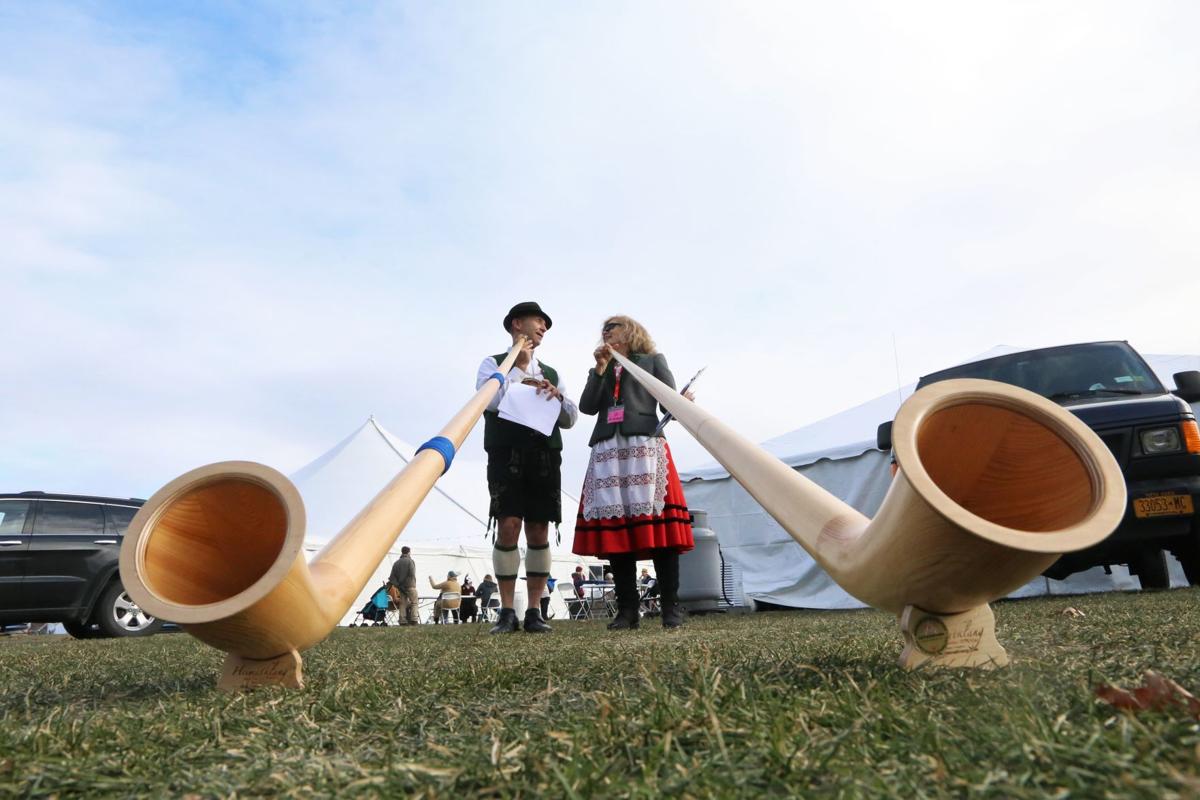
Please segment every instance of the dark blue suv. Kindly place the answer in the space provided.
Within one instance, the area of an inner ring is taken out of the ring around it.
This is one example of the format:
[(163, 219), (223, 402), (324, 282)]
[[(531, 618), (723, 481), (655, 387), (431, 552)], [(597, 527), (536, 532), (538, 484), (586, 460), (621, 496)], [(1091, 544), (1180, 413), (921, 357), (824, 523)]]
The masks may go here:
[[(1180, 372), (1173, 376), (1178, 388), (1169, 393), (1142, 357), (1125, 341), (1111, 341), (1069, 345), (1019, 352), (953, 367), (921, 377), (916, 388), (955, 378), (982, 378), (1016, 385), (1053, 400), (1077, 416), (1098, 434), (1114, 455), (1126, 479), (1128, 496), (1127, 511), (1117, 530), (1104, 541), (1086, 550), (1064, 555), (1044, 573), (1057, 580), (1091, 567), (1125, 563), (1145, 588), (1167, 588), (1169, 584), (1165, 551), (1173, 553), (1182, 565), (1190, 585), (1200, 584), (1200, 475), (1200, 430), (1190, 403), (1200, 401), (1200, 371)], [(885, 450), (891, 449), (891, 422), (879, 426), (878, 445)]]
[(143, 636), (157, 632), (164, 624), (142, 611), (125, 593), (118, 571), (120, 544), (130, 522), (144, 500), (25, 492), (16, 494), (0, 494), (0, 625), (33, 622), (61, 622), (70, 634), (80, 638), (96, 636)]

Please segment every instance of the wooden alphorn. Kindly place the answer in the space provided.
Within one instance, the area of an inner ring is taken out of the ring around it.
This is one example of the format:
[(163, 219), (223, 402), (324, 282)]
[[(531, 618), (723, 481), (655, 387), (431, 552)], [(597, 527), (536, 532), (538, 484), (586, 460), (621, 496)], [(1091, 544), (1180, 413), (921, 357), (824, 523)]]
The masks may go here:
[[(121, 547), (120, 574), (130, 598), (151, 615), (180, 624), (191, 635), (228, 654), (220, 686), (230, 688), (267, 684), (302, 685), (299, 653), (324, 639), (345, 615), (498, 390), (503, 378), (487, 381), (441, 431), (307, 564), (304, 556), (305, 510), (297, 488), (277, 470), (254, 462), (232, 461), (212, 464), (187, 472), (158, 490), (134, 516)], [(496, 376), (506, 376), (522, 347), (518, 342), (499, 366)]]
[(908, 667), (931, 660), (938, 664), (980, 666), (1007, 662), (998, 643), (990, 653), (948, 658), (965, 652), (954, 631), (973, 639), (979, 627), (991, 625), (987, 602), (1005, 596), (1034, 578), (1064, 553), (1085, 548), (1111, 535), (1125, 513), (1125, 481), (1113, 456), (1096, 434), (1070, 412), (1034, 393), (1007, 384), (982, 380), (953, 380), (936, 383), (915, 393), (900, 409), (893, 424), (893, 447), (899, 470), (874, 520), (856, 511), (616, 352), (617, 361), (638, 380), (821, 566), (847, 592), (868, 605), (901, 615), (909, 645), (901, 660)]

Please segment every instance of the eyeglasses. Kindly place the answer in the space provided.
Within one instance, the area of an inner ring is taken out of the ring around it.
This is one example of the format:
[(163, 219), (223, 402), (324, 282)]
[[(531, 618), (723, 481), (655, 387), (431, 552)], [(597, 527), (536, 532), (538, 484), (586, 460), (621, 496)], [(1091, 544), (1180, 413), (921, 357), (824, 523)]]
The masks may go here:
[(615, 328), (622, 327), (624, 323), (616, 322), (609, 322), (604, 325), (602, 329), (603, 332), (608, 332), (615, 329)]

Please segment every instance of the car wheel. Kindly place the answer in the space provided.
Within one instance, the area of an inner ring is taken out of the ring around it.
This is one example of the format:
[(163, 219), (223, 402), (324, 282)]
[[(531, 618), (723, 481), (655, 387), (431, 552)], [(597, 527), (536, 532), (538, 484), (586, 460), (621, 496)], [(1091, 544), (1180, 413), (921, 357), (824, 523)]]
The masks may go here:
[(1188, 539), (1186, 543), (1173, 552), (1179, 561), (1189, 585), (1194, 586), (1200, 585), (1200, 527), (1197, 528)]
[(99, 601), (95, 615), (95, 619), (103, 635), (115, 637), (130, 637), (151, 635), (161, 629), (163, 622), (141, 610), (125, 591), (123, 585), (118, 581), (114, 581), (104, 591)]
[(98, 633), (95, 626), (88, 622), (62, 622), (63, 626), (67, 633), (74, 638), (79, 639), (83, 639), (96, 638)]
[(1146, 549), (1136, 553), (1130, 563), (1130, 571), (1137, 575), (1143, 590), (1151, 589), (1156, 590), (1169, 588), (1170, 583), (1165, 552), (1161, 549)]

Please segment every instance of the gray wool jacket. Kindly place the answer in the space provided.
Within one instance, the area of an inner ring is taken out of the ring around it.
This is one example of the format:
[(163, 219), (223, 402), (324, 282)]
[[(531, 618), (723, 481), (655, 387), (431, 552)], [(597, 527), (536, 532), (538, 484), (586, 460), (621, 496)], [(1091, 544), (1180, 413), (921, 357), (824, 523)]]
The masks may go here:
[[(657, 403), (644, 387), (629, 375), (621, 375), (619, 402), (624, 406), (624, 420), (619, 423), (607, 423), (607, 411), (613, 404), (613, 395), (616, 382), (615, 372), (616, 360), (611, 359), (602, 375), (597, 375), (594, 369), (589, 370), (587, 381), (578, 404), (581, 413), (598, 416), (588, 446), (609, 439), (618, 432), (626, 436), (639, 435), (652, 435), (659, 421)], [(650, 354), (636, 354), (629, 357), (634, 363), (674, 389), (675, 382), (664, 355), (660, 353)]]
[(389, 583), (401, 589), (406, 589), (415, 587), (416, 583), (416, 574), (415, 563), (410, 555), (403, 555), (394, 562), (390, 575)]

